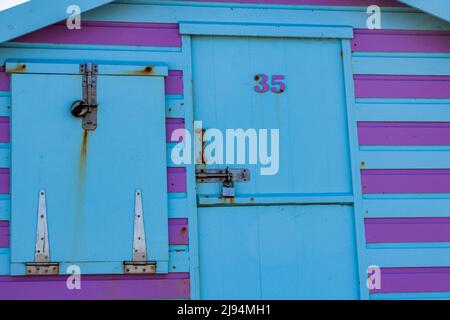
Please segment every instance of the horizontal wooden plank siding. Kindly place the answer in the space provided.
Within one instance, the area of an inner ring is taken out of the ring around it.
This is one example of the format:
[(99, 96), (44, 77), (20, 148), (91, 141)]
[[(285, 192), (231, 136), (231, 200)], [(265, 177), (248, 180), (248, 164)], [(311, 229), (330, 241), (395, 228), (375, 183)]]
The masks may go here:
[(142, 46), (156, 46), (177, 47), (181, 47), (181, 38), (178, 31), (178, 24), (168, 23), (141, 23), (119, 22), (97, 21), (87, 21), (81, 20), (81, 29), (68, 30), (65, 22), (52, 25), (18, 38), (14, 39), (13, 42), (41, 43), (64, 44), (84, 44), (107, 45)]
[(421, 146), (419, 145), (427, 146), (450, 145), (450, 122), (358, 122), (358, 137), (360, 145), (384, 145), (389, 146), (402, 145), (407, 146), (412, 145)]
[(182, 95), (183, 93), (183, 72), (180, 70), (169, 70), (168, 76), (165, 79), (165, 93), (168, 94)]
[(364, 194), (379, 194), (388, 193), (395, 194), (410, 193), (414, 194), (423, 193), (450, 193), (450, 169), (363, 169), (361, 173), (362, 189)]
[(443, 99), (450, 98), (450, 76), (420, 76), (380, 75), (354, 75), (355, 89), (355, 96), (358, 98), (410, 98)]
[(181, 135), (178, 140), (174, 139), (171, 139), (173, 132), (178, 129), (184, 129), (185, 125), (185, 121), (184, 118), (167, 118), (166, 121), (166, 141), (169, 142), (178, 142), (182, 140), (182, 139)]
[(9, 91), (10, 89), (10, 79), (9, 75), (5, 72), (5, 68), (1, 66), (0, 67), (0, 91)]
[(166, 275), (107, 275), (81, 275), (81, 290), (68, 290), (66, 284), (67, 276), (31, 277), (18, 277), (0, 276), (0, 299), (11, 300), (20, 299), (31, 300), (70, 300), (87, 299), (91, 300), (118, 299), (188, 299), (190, 295), (189, 273), (170, 273)]
[(354, 29), (354, 37), (351, 42), (353, 51), (368, 52), (407, 52), (430, 53), (450, 53), (450, 31), (436, 31), (414, 30), (384, 30)]
[(381, 268), (381, 288), (370, 290), (371, 294), (382, 293), (398, 293), (402, 292), (406, 293), (421, 292), (450, 292), (450, 267), (425, 267), (421, 268)]
[(185, 245), (189, 244), (188, 227), (188, 219), (186, 218), (172, 218), (170, 219), (169, 220), (169, 244), (174, 245)]
[(0, 248), (8, 248), (9, 246), (10, 236), (9, 225), (9, 221), (0, 221)]
[(391, 243), (414, 242), (450, 242), (450, 217), (435, 217), (431, 218), (373, 218), (365, 219), (365, 225), (366, 239), (367, 243)]
[(168, 167), (167, 170), (167, 184), (168, 192), (182, 192), (182, 193), (186, 192), (187, 188), (186, 183), (187, 179), (186, 178), (186, 168), (182, 167)]
[(0, 117), (0, 143), (5, 143), (10, 141), (10, 121), (9, 117), (1, 116)]
[(0, 168), (0, 194), (9, 194), (10, 192), (10, 172), (9, 168)]

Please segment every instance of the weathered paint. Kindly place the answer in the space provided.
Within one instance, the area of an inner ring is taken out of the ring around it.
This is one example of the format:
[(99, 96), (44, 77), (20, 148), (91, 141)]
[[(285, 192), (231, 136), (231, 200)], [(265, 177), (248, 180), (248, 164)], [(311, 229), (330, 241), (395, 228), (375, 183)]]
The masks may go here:
[(189, 244), (188, 227), (188, 219), (186, 218), (171, 218), (173, 219), (169, 219), (169, 244), (174, 245), (185, 245)]

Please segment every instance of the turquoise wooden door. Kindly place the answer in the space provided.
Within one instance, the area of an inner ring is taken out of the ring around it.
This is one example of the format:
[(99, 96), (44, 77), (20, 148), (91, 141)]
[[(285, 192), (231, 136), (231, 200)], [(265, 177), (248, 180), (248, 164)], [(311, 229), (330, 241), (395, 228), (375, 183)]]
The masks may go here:
[[(222, 185), (218, 183), (197, 183), (199, 223), (200, 286), (202, 298), (301, 299), (318, 298), (357, 299), (359, 290), (352, 191), (341, 44), (340, 40), (315, 40), (238, 37), (193, 37), (193, 78), (195, 119), (202, 122), (203, 129), (215, 128), (225, 133), (229, 129), (279, 130), (279, 164), (276, 174), (263, 175), (261, 169), (269, 167), (268, 162), (229, 164), (202, 163), (198, 168), (222, 168), (229, 167), (250, 169), (251, 181), (235, 184), (235, 197), (222, 198)], [(208, 148), (208, 141), (204, 142), (204, 148)]]
[(24, 264), (34, 262), (38, 215), (39, 191), (45, 189), (50, 262), (60, 263), (60, 273), (65, 273), (68, 266), (78, 264), (83, 274), (96, 273), (111, 274), (124, 272), (123, 262), (132, 260), (136, 189), (142, 193), (142, 202), (148, 261), (157, 261), (157, 273), (167, 273), (168, 255), (168, 240), (165, 138), (164, 75), (139, 72), (145, 66), (115, 66), (99, 65), (97, 80), (98, 120), (97, 130), (85, 131), (82, 126), (82, 120), (71, 115), (71, 106), (73, 102), (82, 98), (82, 77), (77, 64), (34, 64), (30, 63), (18, 74), (12, 68), (12, 156), (11, 183), (12, 210), (11, 273), (19, 275), (25, 272)]

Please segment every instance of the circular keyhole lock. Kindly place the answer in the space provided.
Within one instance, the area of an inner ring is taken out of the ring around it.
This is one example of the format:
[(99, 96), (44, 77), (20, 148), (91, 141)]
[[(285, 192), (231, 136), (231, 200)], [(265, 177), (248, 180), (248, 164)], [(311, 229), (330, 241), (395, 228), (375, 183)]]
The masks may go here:
[(71, 107), (71, 112), (74, 117), (84, 117), (88, 112), (89, 108), (87, 104), (83, 101), (82, 100), (78, 100), (74, 102)]

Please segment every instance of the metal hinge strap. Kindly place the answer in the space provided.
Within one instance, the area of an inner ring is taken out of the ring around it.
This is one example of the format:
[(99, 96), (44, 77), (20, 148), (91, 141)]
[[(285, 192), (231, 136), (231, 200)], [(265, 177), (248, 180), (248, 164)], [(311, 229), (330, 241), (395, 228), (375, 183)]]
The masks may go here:
[(59, 263), (50, 263), (50, 258), (49, 243), (47, 221), (46, 195), (44, 189), (41, 189), (39, 192), (38, 215), (36, 237), (35, 252), (35, 256), (34, 263), (26, 263), (26, 273), (29, 274), (41, 275), (52, 274), (59, 274)]
[(221, 182), (225, 183), (234, 182), (246, 182), (250, 181), (250, 171), (247, 169), (243, 169), (228, 168), (224, 169), (196, 169), (195, 174), (196, 172), (196, 183), (214, 183)]
[(135, 192), (134, 224), (133, 247), (133, 261), (124, 261), (124, 273), (139, 274), (143, 274), (156, 273), (156, 262), (152, 261), (147, 261), (147, 251), (145, 229), (143, 213), (142, 196), (142, 191), (138, 189)]
[(82, 84), (83, 97), (83, 101), (87, 104), (88, 108), (88, 112), (83, 118), (83, 128), (86, 130), (95, 130), (97, 126), (97, 106), (98, 108), (97, 99), (97, 83), (98, 65), (91, 63), (80, 64), (80, 71), (83, 75)]

